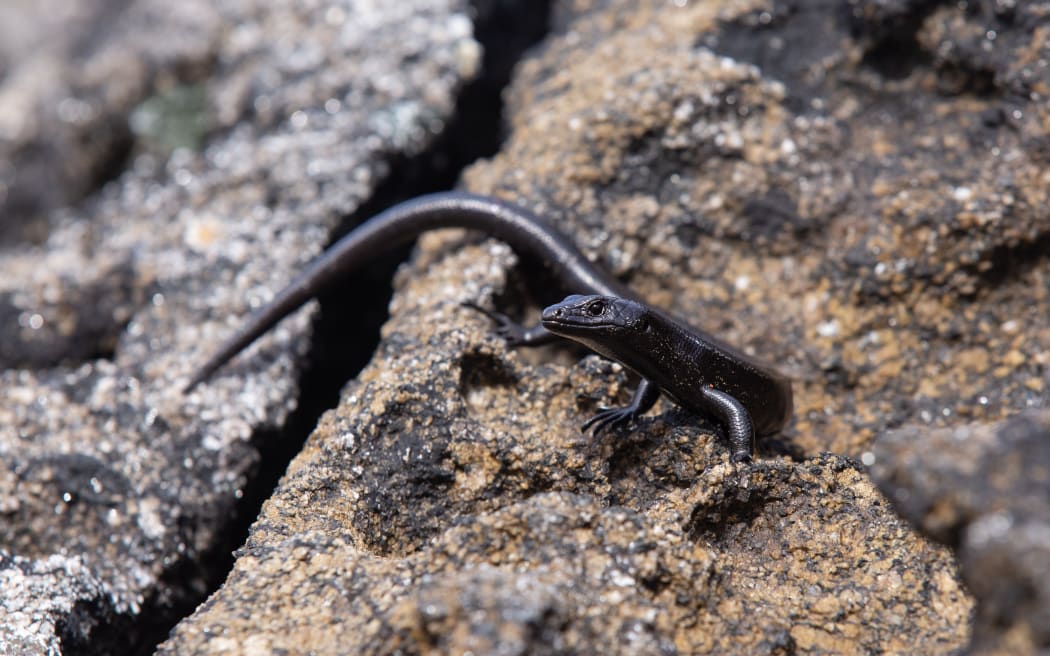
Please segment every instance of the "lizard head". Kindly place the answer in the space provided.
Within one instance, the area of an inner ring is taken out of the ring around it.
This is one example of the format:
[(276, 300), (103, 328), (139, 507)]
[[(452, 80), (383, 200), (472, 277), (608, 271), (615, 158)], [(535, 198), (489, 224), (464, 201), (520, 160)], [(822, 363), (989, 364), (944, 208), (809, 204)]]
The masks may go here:
[(641, 334), (649, 330), (650, 324), (649, 310), (643, 305), (627, 299), (611, 296), (589, 295), (570, 295), (560, 302), (544, 309), (541, 316), (541, 323), (546, 329), (555, 334), (571, 338), (585, 338), (603, 334), (611, 335), (624, 334)]

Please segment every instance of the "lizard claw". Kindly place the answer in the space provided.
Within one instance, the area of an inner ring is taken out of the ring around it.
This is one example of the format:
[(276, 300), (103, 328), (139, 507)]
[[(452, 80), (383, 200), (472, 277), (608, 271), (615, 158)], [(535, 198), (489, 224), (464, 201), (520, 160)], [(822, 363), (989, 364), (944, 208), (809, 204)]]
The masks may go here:
[(607, 428), (617, 428), (625, 425), (635, 418), (636, 412), (630, 408), (603, 408), (582, 425), (581, 429), (585, 432), (593, 428), (592, 434), (596, 435), (603, 430)]
[(736, 452), (731, 455), (731, 462), (735, 464), (744, 464), (751, 463), (753, 459), (751, 453), (746, 451), (739, 451), (741, 452)]

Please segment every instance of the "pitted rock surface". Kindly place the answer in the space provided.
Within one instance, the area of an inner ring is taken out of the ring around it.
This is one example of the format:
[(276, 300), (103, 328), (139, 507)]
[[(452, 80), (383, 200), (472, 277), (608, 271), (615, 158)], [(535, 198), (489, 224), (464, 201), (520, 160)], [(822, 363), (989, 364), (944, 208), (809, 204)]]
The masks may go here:
[[(50, 216), (48, 238), (38, 245), (16, 244), (0, 253), (0, 463), (0, 653), (53, 655), (68, 649), (117, 654), (143, 648), (142, 637), (201, 599), (216, 550), (229, 549), (229, 526), (241, 493), (267, 444), (261, 439), (281, 426), (297, 402), (297, 372), (311, 311), (300, 312), (252, 350), (253, 365), (234, 364), (205, 388), (185, 397), (179, 390), (194, 368), (247, 312), (281, 288), (325, 244), (338, 220), (369, 196), (394, 159), (426, 147), (452, 111), (458, 87), (477, 72), (480, 54), (463, 1), (414, 0), (383, 8), (373, 2), (257, 2), (181, 3), (178, 8), (149, 2), (110, 3), (80, 51), (65, 44), (23, 59), (22, 67), (49, 56), (67, 73), (44, 82), (56, 88), (17, 91), (26, 104), (53, 106), (64, 93), (92, 104), (104, 121), (126, 120), (130, 104), (147, 92), (150, 75), (177, 76), (180, 63), (199, 65), (214, 133), (201, 153), (178, 149), (168, 160), (146, 153), (88, 203)], [(18, 134), (27, 143), (53, 137), (58, 154), (72, 131), (49, 135), (51, 115), (30, 112)], [(17, 66), (3, 81), (4, 94), (20, 87)], [(6, 130), (14, 106), (5, 104), (0, 114)], [(60, 88), (75, 77), (85, 89)], [(137, 28), (148, 15), (152, 30)], [(67, 193), (56, 188), (48, 203)]]
[[(551, 491), (533, 491), (517, 480), (494, 482), (479, 491), (452, 483), (439, 513), (445, 518), (425, 542), (406, 532), (400, 521), (368, 522), (367, 517), (379, 512), (362, 471), (350, 462), (366, 451), (343, 443), (348, 455), (310, 453), (313, 465), (290, 473), (286, 486), (267, 506), (225, 586), (175, 631), (160, 653), (248, 653), (255, 649), (317, 654), (430, 652), (519, 653), (673, 653), (801, 651), (835, 653), (863, 650), (907, 651), (918, 641), (931, 652), (957, 648), (970, 606), (946, 552), (913, 535), (851, 461), (830, 455), (800, 467), (784, 462), (763, 463), (745, 475), (696, 444), (695, 434), (669, 434), (598, 455), (592, 445), (550, 440), (566, 431), (546, 433), (533, 427), (516, 435), (493, 434), (480, 425), (447, 447), (447, 477), (483, 479), (481, 459), (510, 470), (509, 449), (529, 450), (535, 459), (556, 462), (559, 451), (578, 462)], [(640, 450), (658, 465), (636, 468), (630, 476), (591, 469), (598, 458), (639, 460)], [(421, 523), (434, 516), (442, 499), (423, 499), (414, 488), (416, 503), (403, 513)], [(471, 510), (496, 505), (483, 498), (499, 489), (501, 498), (527, 497), (490, 511)], [(348, 436), (326, 425), (316, 434), (335, 445)], [(675, 467), (686, 480), (671, 487), (659, 465)], [(408, 456), (418, 478), (430, 474), (422, 457)], [(301, 507), (330, 510), (323, 515), (301, 513)], [(398, 536), (404, 536), (396, 554), (388, 546)], [(560, 475), (554, 466), (535, 474)]]

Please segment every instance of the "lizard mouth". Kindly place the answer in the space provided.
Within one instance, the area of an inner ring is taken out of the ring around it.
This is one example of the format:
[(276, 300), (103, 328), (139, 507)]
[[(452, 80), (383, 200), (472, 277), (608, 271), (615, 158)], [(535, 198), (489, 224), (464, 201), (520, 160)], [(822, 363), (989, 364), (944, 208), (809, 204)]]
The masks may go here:
[(585, 332), (605, 328), (609, 323), (605, 318), (593, 317), (560, 305), (554, 305), (546, 308), (542, 311), (540, 322), (542, 326), (556, 333), (560, 331)]

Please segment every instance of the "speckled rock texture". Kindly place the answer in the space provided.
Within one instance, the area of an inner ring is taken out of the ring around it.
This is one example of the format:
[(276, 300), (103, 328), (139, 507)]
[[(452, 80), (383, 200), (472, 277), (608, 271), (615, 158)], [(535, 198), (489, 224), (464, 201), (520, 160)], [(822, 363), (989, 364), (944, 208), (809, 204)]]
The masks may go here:
[[(0, 255), (0, 542), (0, 654), (134, 653), (143, 637), (199, 601), (217, 550), (230, 549), (228, 529), (244, 487), (267, 445), (296, 404), (297, 370), (311, 311), (301, 312), (253, 349), (250, 368), (236, 364), (206, 389), (184, 397), (178, 389), (219, 338), (320, 251), (338, 220), (371, 194), (393, 159), (424, 148), (452, 112), (458, 87), (477, 72), (480, 53), (464, 1), (420, 0), (391, 4), (368, 2), (281, 2), (90, 3), (41, 3), (41, 15), (51, 6), (56, 28), (73, 32), (50, 50), (34, 53), (16, 65), (6, 60), (0, 95), (0, 166), (31, 167), (24, 150), (45, 139), (62, 161), (68, 141), (101, 131), (100, 123), (127, 122), (128, 107), (166, 76), (178, 77), (184, 66), (199, 70), (212, 135), (201, 153), (178, 150), (167, 160), (143, 154), (88, 204), (51, 216), (49, 237), (40, 245), (13, 244)], [(85, 125), (65, 125), (62, 111), (67, 103), (85, 103)], [(55, 190), (51, 202), (69, 197), (62, 183), (32, 180)], [(94, 16), (82, 30), (70, 27), (79, 11)], [(82, 169), (54, 173), (82, 181)], [(21, 6), (4, 4), (5, 16)]]
[(931, 432), (910, 428), (891, 432), (876, 439), (872, 474), (903, 517), (920, 527), (925, 534), (957, 551), (965, 583), (978, 601), (974, 631), (976, 652), (1010, 654), (1041, 652), (1050, 649), (1050, 411), (1032, 411), (998, 424), (963, 426)]
[(221, 5), (197, 0), (175, 3), (152, 0), (89, 0), (74, 2), (59, 0), (11, 0), (0, 4), (0, 217), (0, 242), (44, 238), (47, 213), (81, 198), (118, 171), (132, 144), (132, 128), (127, 117), (132, 108), (153, 92), (170, 86), (202, 80), (220, 52), (220, 39), (226, 26)]
[[(479, 301), (524, 317), (559, 295), (502, 244), (456, 233), (429, 235), (399, 278), (389, 321), (373, 363), (345, 388), (341, 406), (327, 414), (263, 511), (225, 586), (176, 630), (162, 652), (475, 653), (950, 653), (970, 645), (973, 606), (950, 549), (926, 540), (895, 514), (857, 462), (882, 462), (873, 449), (876, 436), (909, 425), (917, 452), (944, 447), (937, 428), (994, 421), (1046, 403), (1048, 284), (1047, 31), (1045, 3), (832, 2), (635, 2), (581, 0), (557, 4), (550, 38), (520, 67), (508, 95), (510, 135), (499, 155), (466, 171), (463, 187), (512, 199), (557, 222), (583, 249), (654, 302), (773, 362), (795, 380), (796, 420), (781, 438), (759, 443), (761, 458), (751, 469), (731, 466), (717, 426), (662, 403), (631, 430), (591, 439), (578, 427), (599, 406), (628, 399), (632, 383), (619, 367), (569, 349), (509, 350), (462, 301)], [(1000, 591), (1041, 590), (1021, 563), (1000, 586), (1001, 562), (966, 562), (966, 581), (989, 609), (1008, 607)], [(1046, 611), (1034, 591), (1016, 612), (1027, 618)], [(981, 617), (981, 643), (1004, 627)]]

